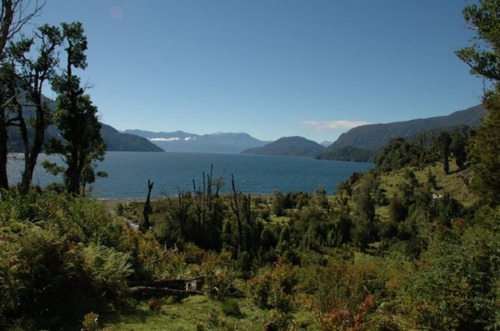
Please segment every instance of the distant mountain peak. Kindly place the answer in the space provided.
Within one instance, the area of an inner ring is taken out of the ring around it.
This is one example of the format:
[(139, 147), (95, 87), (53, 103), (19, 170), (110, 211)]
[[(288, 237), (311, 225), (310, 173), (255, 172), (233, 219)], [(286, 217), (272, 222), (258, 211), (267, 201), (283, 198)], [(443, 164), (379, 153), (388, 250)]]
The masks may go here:
[(201, 135), (181, 131), (169, 132), (154, 132), (142, 130), (126, 130), (125, 132), (132, 133), (146, 138), (167, 151), (180, 152), (224, 153), (231, 153), (236, 154), (248, 148), (263, 146), (266, 142), (257, 139), (252, 137), (246, 133), (233, 133), (218, 132)]

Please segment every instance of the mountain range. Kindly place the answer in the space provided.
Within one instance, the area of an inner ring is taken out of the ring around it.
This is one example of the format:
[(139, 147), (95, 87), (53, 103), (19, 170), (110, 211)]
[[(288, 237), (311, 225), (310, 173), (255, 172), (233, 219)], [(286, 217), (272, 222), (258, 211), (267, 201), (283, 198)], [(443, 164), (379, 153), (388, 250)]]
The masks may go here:
[(236, 154), (246, 149), (250, 148), (261, 147), (269, 142), (259, 140), (246, 133), (217, 133), (201, 135), (181, 131), (169, 132), (155, 132), (140, 130), (125, 130), (124, 133), (140, 136), (146, 138), (150, 141), (166, 151), (173, 152), (213, 153), (227, 153)]
[(142, 130), (127, 130), (123, 133), (139, 136), (147, 139), (166, 151), (179, 152), (228, 153), (239, 153), (261, 155), (305, 156), (326, 159), (357, 161), (366, 161), (373, 157), (375, 153), (395, 137), (411, 138), (424, 131), (437, 130), (450, 130), (461, 125), (467, 125), (473, 127), (479, 125), (480, 119), (486, 112), (481, 104), (464, 110), (457, 111), (449, 115), (382, 124), (373, 124), (356, 127), (341, 135), (335, 142), (328, 145), (324, 142), (320, 144), (302, 137), (295, 136), (291, 137), (284, 137), (272, 142), (268, 142), (257, 139), (245, 133), (219, 133), (200, 135), (182, 131), (168, 132), (154, 132)]
[[(302, 137), (284, 137), (272, 142), (257, 139), (246, 133), (217, 133), (200, 135), (183, 131), (167, 132), (156, 132), (134, 129), (121, 132), (110, 126), (102, 123), (101, 133), (108, 151), (146, 151), (157, 152), (162, 151), (204, 153), (220, 153), (268, 155), (303, 156), (337, 160), (364, 161), (368, 160), (394, 137), (412, 138), (422, 131), (439, 130), (450, 130), (461, 125), (467, 125), (473, 127), (479, 125), (480, 119), (485, 113), (485, 108), (480, 105), (456, 112), (449, 115), (407, 121), (359, 126), (344, 133), (333, 143), (326, 147), (326, 142), (320, 144)], [(22, 142), (16, 130), (10, 130), (9, 135), (9, 145), (12, 152), (22, 152)], [(58, 132), (56, 126), (50, 126), (47, 131), (46, 138), (58, 137)]]
[(409, 139), (416, 137), (420, 132), (438, 130), (451, 130), (462, 125), (474, 127), (480, 124), (481, 118), (486, 112), (482, 104), (463, 110), (454, 112), (449, 115), (382, 124), (373, 124), (356, 127), (343, 134), (333, 143), (326, 147), (301, 137), (285, 137), (258, 148), (244, 150), (242, 153), (249, 154), (301, 156), (310, 156), (321, 159), (345, 160), (350, 161), (368, 161), (384, 146), (393, 138), (398, 137)]

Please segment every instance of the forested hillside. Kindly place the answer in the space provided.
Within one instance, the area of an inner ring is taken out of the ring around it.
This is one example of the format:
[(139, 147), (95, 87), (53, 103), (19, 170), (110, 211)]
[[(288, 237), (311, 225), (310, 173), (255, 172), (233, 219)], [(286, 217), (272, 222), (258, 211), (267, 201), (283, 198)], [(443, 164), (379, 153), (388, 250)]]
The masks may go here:
[(160, 152), (164, 150), (152, 143), (148, 140), (140, 136), (126, 133), (122, 133), (112, 127), (108, 125), (102, 124), (101, 129), (101, 134), (105, 143), (107, 151), (130, 151), (153, 152)]
[(414, 139), (419, 137), (422, 133), (439, 131), (444, 130), (451, 131), (458, 127), (464, 126), (475, 127), (480, 124), (480, 120), (485, 114), (485, 109), (480, 105), (456, 112), (449, 115), (423, 119), (418, 119), (407, 121), (382, 124), (374, 124), (361, 126), (354, 128), (343, 134), (318, 157), (324, 159), (330, 159), (360, 161), (366, 161), (371, 158), (384, 146), (393, 138), (400, 137), (406, 139)]

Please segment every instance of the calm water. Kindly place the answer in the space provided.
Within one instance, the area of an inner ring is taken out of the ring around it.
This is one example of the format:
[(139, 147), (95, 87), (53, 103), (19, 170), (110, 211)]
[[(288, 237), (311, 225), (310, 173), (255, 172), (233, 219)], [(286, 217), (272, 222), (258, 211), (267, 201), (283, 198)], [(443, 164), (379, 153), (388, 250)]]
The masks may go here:
[[(193, 191), (193, 179), (201, 186), (203, 172), (208, 173), (212, 164), (214, 165), (213, 177), (223, 177), (225, 184), (221, 191), (228, 192), (231, 187), (231, 175), (234, 175), (237, 189), (243, 193), (260, 194), (270, 194), (277, 190), (284, 192), (291, 192), (295, 191), (312, 192), (317, 188), (324, 188), (329, 194), (333, 193), (338, 183), (348, 178), (353, 171), (364, 171), (372, 167), (372, 163), (364, 163), (317, 160), (311, 158), (220, 154), (180, 153), (174, 153), (108, 152), (104, 162), (99, 164), (98, 169), (108, 173), (108, 177), (103, 179), (97, 179), (93, 186), (92, 196), (99, 198), (115, 199), (128, 198), (143, 198), (147, 193), (147, 179), (154, 181), (153, 196), (176, 195), (181, 191)], [(36, 172), (34, 183), (44, 186), (58, 179), (47, 173), (39, 167)], [(9, 173), (11, 182), (18, 180), (22, 164), (21, 160), (14, 158), (9, 164)], [(57, 160), (58, 156), (50, 156), (51, 160)], [(40, 161), (50, 157), (42, 156)]]

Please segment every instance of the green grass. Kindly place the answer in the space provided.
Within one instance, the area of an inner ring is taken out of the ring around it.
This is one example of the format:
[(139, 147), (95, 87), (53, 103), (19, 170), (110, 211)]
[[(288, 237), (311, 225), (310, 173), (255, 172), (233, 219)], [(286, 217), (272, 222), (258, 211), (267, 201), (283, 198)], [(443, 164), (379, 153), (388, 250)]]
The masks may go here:
[[(469, 168), (461, 171), (450, 163), (450, 174), (445, 174), (442, 164), (438, 162), (438, 164), (425, 167), (421, 169), (417, 168), (408, 168), (414, 172), (416, 177), (420, 184), (426, 184), (429, 169), (436, 179), (438, 189), (434, 191), (437, 194), (442, 194), (446, 192), (450, 193), (453, 197), (465, 205), (471, 205), (474, 201), (474, 197), (467, 186), (467, 182), (472, 178), (472, 172)], [(381, 175), (381, 187), (386, 190), (386, 196), (389, 198), (393, 196), (397, 191), (397, 187), (404, 179), (405, 169)]]
[[(160, 299), (162, 304), (160, 310), (151, 310), (147, 301), (140, 301), (132, 311), (120, 315), (100, 316), (100, 326), (109, 331), (120, 330), (167, 330), (180, 331), (203, 330), (263, 330), (268, 322), (273, 320), (273, 311), (258, 309), (249, 299), (230, 299), (237, 301), (242, 314), (237, 317), (223, 314), (223, 303), (212, 300), (205, 296), (193, 296), (177, 302), (168, 298)], [(311, 313), (305, 310), (298, 310), (293, 314), (294, 324), (298, 330), (315, 330), (314, 319)]]
[[(472, 178), (472, 169), (459, 170), (453, 162), (450, 162), (450, 174), (444, 172), (442, 162), (422, 168), (406, 168), (396, 171), (379, 175), (381, 188), (385, 190), (386, 198), (391, 199), (398, 191), (398, 186), (405, 181), (405, 170), (409, 169), (413, 171), (418, 181), (422, 185), (426, 184), (429, 171), (435, 176), (437, 184), (437, 189), (433, 190), (434, 194), (441, 196), (448, 193), (466, 207), (471, 206), (477, 201), (467, 184)], [(389, 219), (389, 206), (376, 206), (376, 214), (379, 220), (384, 221)]]

